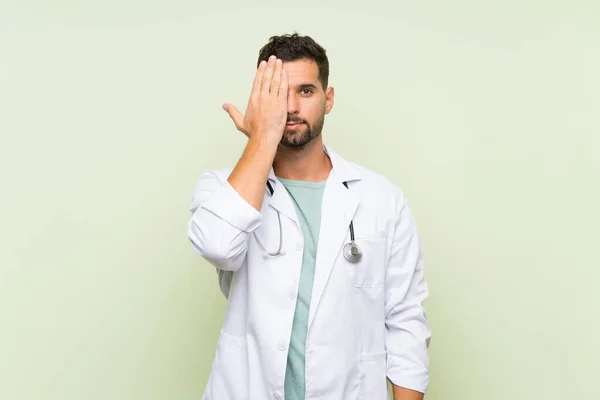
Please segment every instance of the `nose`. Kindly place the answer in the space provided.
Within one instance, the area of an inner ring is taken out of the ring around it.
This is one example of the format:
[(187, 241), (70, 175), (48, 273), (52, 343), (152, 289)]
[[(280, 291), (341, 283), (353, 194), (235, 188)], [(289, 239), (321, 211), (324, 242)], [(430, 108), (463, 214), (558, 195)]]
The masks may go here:
[(294, 94), (291, 92), (288, 96), (287, 107), (289, 116), (290, 115), (298, 114), (299, 110), (299, 104)]

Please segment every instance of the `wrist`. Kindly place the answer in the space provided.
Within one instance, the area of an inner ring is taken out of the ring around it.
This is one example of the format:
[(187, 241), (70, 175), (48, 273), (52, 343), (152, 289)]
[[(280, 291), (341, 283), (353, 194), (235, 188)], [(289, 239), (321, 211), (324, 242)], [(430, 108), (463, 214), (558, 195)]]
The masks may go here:
[(249, 141), (255, 145), (262, 148), (276, 150), (281, 140), (282, 135), (280, 133), (265, 131), (256, 131), (251, 134)]

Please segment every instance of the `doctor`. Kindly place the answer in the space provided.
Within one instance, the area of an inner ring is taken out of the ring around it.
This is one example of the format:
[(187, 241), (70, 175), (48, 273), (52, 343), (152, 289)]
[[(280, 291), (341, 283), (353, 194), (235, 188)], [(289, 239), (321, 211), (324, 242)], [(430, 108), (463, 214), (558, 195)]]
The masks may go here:
[(322, 131), (325, 116), (334, 105), (334, 89), (328, 85), (329, 65), (325, 50), (309, 37), (294, 34), (274, 37), (260, 50), (258, 67), (245, 115), (230, 104), (223, 105), (237, 128), (249, 137), (246, 148), (233, 169), (209, 171), (201, 175), (193, 195), (188, 233), (193, 249), (216, 267), (222, 292), (228, 297), (227, 309), (203, 400), (309, 400), (383, 400), (388, 398), (386, 377), (392, 382), (394, 400), (422, 400), (429, 382), (428, 363), (430, 331), (422, 304), (428, 293), (417, 229), (403, 192), (384, 176), (348, 161), (323, 144)]

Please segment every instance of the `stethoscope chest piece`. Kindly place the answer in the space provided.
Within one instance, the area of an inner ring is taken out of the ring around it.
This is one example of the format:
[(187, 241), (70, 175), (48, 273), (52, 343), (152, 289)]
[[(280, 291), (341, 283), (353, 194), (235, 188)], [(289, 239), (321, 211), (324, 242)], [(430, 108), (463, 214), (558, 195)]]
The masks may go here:
[(356, 263), (362, 258), (362, 252), (359, 246), (353, 241), (351, 241), (344, 246), (343, 250), (344, 256), (349, 262)]

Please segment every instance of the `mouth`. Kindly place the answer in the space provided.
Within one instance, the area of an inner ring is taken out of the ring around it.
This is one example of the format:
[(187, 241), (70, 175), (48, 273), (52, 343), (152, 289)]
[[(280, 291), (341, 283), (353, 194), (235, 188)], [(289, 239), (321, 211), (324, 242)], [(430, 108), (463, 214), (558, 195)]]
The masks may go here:
[(303, 123), (297, 122), (289, 122), (286, 124), (286, 128), (291, 129), (293, 129), (300, 126), (301, 125), (303, 125)]

